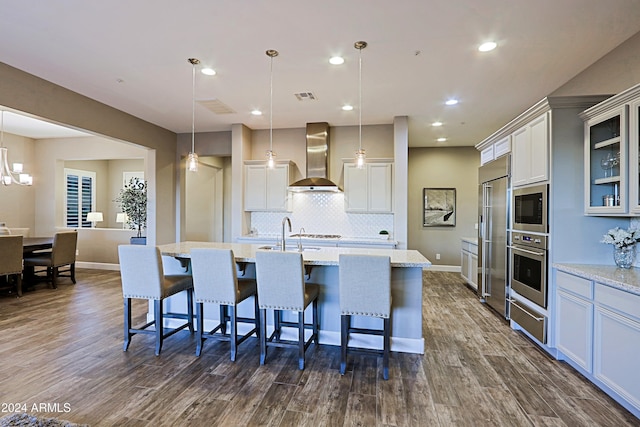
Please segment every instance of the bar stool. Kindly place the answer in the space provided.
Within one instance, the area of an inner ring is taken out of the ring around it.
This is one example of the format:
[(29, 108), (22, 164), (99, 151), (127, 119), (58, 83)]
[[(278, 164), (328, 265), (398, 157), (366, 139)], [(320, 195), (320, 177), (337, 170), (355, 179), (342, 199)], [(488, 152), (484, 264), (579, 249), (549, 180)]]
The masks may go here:
[[(197, 340), (196, 355), (200, 356), (204, 342), (207, 338), (214, 338), (231, 342), (231, 349), (230, 357), (232, 362), (236, 360), (237, 347), (254, 333), (259, 334), (259, 312), (256, 294), (256, 281), (252, 279), (238, 279), (234, 254), (232, 250), (224, 249), (203, 248), (191, 250), (191, 264), (196, 305), (197, 330), (196, 334)], [(204, 332), (203, 309), (203, 303), (214, 303), (220, 305), (220, 322), (209, 332)], [(254, 295), (254, 319), (237, 317), (237, 304)], [(251, 322), (255, 327), (238, 339), (237, 322)], [(230, 321), (230, 334), (226, 333), (226, 321)], [(215, 333), (221, 330), (221, 334)]]
[[(139, 245), (120, 245), (118, 249), (124, 304), (124, 341), (123, 350), (127, 351), (133, 335), (138, 333), (155, 335), (155, 355), (159, 356), (164, 339), (187, 327), (193, 333), (193, 283), (191, 275), (164, 275), (162, 257), (159, 248), (153, 246)], [(131, 298), (154, 300), (154, 320), (136, 328), (131, 327), (132, 319)], [(187, 291), (187, 314), (169, 313), (163, 313), (163, 300), (182, 291)], [(164, 318), (173, 318), (186, 319), (186, 323), (172, 329), (165, 333), (163, 325)], [(155, 330), (147, 330), (150, 325), (155, 325)]]
[[(260, 341), (261, 345), (260, 364), (264, 365), (267, 353), (267, 346), (280, 347), (298, 348), (299, 369), (304, 370), (306, 350), (313, 340), (318, 346), (318, 305), (319, 285), (304, 282), (303, 254), (296, 252), (264, 251), (256, 251), (256, 271), (258, 295), (258, 303), (260, 311)], [(281, 340), (281, 326), (295, 326), (298, 330), (298, 341)], [(266, 330), (266, 309), (274, 309), (274, 330), (271, 336), (267, 339)], [(293, 322), (282, 321), (282, 310), (297, 312), (298, 322)], [(304, 324), (304, 310), (312, 303), (313, 317), (312, 324)], [(312, 335), (305, 341), (305, 329), (312, 329)]]
[[(349, 334), (353, 332), (383, 336), (383, 350), (354, 349), (354, 351), (378, 354), (383, 353), (383, 379), (388, 380), (389, 364), (391, 317), (391, 274), (390, 257), (373, 255), (355, 255), (339, 254), (339, 290), (341, 318), (341, 353), (340, 374), (344, 376), (346, 369)], [(353, 315), (383, 318), (383, 330), (351, 327), (351, 319)]]

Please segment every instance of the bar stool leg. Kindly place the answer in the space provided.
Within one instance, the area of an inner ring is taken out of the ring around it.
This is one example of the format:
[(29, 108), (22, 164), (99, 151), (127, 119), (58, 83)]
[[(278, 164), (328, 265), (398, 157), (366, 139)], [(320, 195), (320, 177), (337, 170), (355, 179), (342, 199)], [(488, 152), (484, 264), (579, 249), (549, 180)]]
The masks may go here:
[(230, 321), (230, 325), (231, 329), (230, 334), (231, 353), (230, 358), (231, 356), (231, 361), (235, 362), (236, 358), (237, 348), (237, 315), (235, 306), (227, 306), (229, 311)]
[(131, 306), (131, 298), (124, 298), (124, 338), (123, 351), (127, 351), (130, 344), (132, 335), (130, 331), (132, 319)]
[(318, 311), (318, 302), (317, 298), (313, 301), (312, 305), (313, 313), (313, 327), (314, 341), (317, 347), (319, 344), (319, 333), (318, 328), (319, 330)]
[(226, 305), (220, 304), (219, 309), (220, 314), (220, 318), (221, 332), (223, 335), (226, 334), (227, 311), (226, 309), (227, 307)]
[(388, 381), (389, 375), (389, 364), (390, 342), (390, 318), (384, 318), (384, 333), (383, 337), (384, 341), (383, 346), (383, 378)]
[(266, 357), (267, 352), (266, 339), (266, 309), (260, 309), (260, 365), (264, 365)]
[(200, 356), (204, 342), (203, 335), (204, 320), (203, 317), (203, 303), (196, 303), (196, 320), (197, 324), (196, 331), (196, 340), (197, 344), (196, 351), (196, 356)]
[(347, 359), (347, 352), (348, 338), (350, 326), (350, 315), (341, 315), (341, 353), (340, 374), (344, 375), (346, 371)]
[(154, 314), (156, 343), (155, 354), (157, 357), (160, 354), (163, 342), (163, 306), (162, 300), (154, 300)]
[(304, 316), (304, 310), (298, 311), (298, 341), (299, 363), (299, 369), (304, 371), (305, 363), (305, 339)]
[(195, 333), (194, 332), (193, 313), (193, 290), (188, 288), (187, 293), (187, 302), (188, 308), (187, 306), (188, 316), (188, 327), (191, 334)]

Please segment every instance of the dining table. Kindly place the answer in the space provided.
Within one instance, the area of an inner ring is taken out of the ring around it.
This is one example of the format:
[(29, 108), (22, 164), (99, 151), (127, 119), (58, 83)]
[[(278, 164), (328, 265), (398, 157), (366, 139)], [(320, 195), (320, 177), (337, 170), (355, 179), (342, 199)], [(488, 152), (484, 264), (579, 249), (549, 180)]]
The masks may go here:
[(37, 251), (41, 250), (52, 249), (53, 245), (53, 237), (23, 237), (23, 254), (28, 254)]

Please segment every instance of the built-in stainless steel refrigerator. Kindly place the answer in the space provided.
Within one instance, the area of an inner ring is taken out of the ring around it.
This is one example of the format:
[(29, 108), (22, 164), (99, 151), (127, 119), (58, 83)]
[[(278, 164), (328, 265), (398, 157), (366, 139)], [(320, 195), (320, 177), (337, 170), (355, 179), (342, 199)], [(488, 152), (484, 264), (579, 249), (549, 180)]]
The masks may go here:
[(508, 229), (510, 210), (510, 156), (504, 156), (484, 165), (479, 168), (479, 201), (478, 238), (478, 294), (481, 300), (490, 306), (505, 318), (509, 318), (507, 301), (508, 289), (508, 254), (507, 250), (508, 238)]

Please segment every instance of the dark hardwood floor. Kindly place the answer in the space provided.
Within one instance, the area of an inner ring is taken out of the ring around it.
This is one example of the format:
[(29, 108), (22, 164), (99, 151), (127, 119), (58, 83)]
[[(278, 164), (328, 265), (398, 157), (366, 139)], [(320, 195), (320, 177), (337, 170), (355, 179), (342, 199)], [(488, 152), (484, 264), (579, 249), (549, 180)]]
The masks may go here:
[[(306, 371), (298, 372), (294, 349), (273, 349), (265, 366), (259, 367), (259, 347), (255, 337), (240, 346), (236, 363), (229, 362), (229, 342), (206, 342), (201, 358), (194, 357), (195, 339), (185, 330), (167, 339), (160, 357), (154, 357), (153, 336), (135, 335), (128, 353), (122, 352), (123, 311), (119, 272), (78, 269), (76, 286), (65, 278), (55, 290), (42, 285), (20, 298), (5, 294), (0, 295), (0, 409), (24, 409), (31, 414), (59, 418), (95, 426), (231, 426), (260, 425), (285, 426), (609, 426), (639, 426), (640, 421), (565, 364), (552, 359), (477, 301), (474, 293), (465, 286), (458, 273), (425, 272), (424, 297), (424, 332), (426, 351), (424, 355), (392, 353), (389, 382), (381, 379), (381, 356), (351, 356), (346, 376), (339, 376), (339, 348), (332, 346), (309, 347)], [(138, 322), (143, 320), (147, 302), (137, 301), (133, 308)]]

